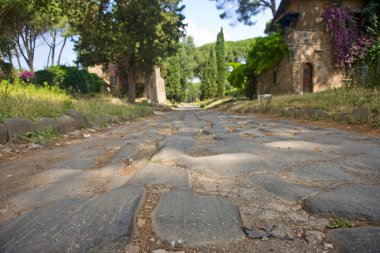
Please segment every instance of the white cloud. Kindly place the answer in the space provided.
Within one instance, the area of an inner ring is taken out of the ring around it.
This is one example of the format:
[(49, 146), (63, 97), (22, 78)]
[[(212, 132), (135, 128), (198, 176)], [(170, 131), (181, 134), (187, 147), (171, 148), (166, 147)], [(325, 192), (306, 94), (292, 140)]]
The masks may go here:
[(196, 46), (200, 46), (207, 43), (211, 43), (216, 41), (216, 33), (212, 32), (205, 28), (201, 28), (197, 26), (197, 25), (194, 21), (190, 19), (186, 19), (184, 23), (187, 23), (186, 31), (188, 36), (192, 36), (194, 39), (194, 43)]
[[(187, 23), (186, 32), (188, 36), (192, 36), (194, 38), (194, 42), (196, 46), (200, 46), (205, 44), (208, 43), (212, 43), (216, 41), (217, 34), (220, 30), (219, 26), (217, 30), (210, 30), (206, 28), (199, 27), (192, 19), (187, 19), (186, 18), (185, 23)], [(231, 34), (231, 29), (232, 28), (228, 27), (223, 29), (225, 41), (229, 41), (233, 40), (233, 36)]]

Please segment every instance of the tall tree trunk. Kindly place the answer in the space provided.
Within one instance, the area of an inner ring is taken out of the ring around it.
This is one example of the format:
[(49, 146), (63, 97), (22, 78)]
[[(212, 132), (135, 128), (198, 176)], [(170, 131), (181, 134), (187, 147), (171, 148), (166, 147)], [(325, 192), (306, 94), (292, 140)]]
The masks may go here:
[(248, 77), (247, 84), (246, 93), (246, 97), (253, 101), (254, 97), (257, 97), (258, 93), (257, 86), (257, 78), (255, 76), (251, 75)]
[[(32, 71), (33, 73), (34, 69), (33, 63), (34, 61), (34, 55), (37, 37), (38, 37), (38, 32), (33, 30), (28, 27), (25, 27), (22, 32), (20, 32), (17, 38), (16, 42), (21, 54), (28, 66), (31, 72)], [(23, 47), (25, 48), (25, 52), (23, 51)]]
[(47, 60), (46, 68), (49, 68), (49, 64), (50, 60), (51, 50), (52, 50), (50, 46), (49, 47), (49, 51), (48, 55)]
[(57, 32), (58, 31), (54, 30), (52, 35), (53, 39), (51, 47), (52, 52), (51, 61), (51, 66), (54, 66), (55, 52), (56, 46), (56, 42)]
[(275, 0), (271, 0), (271, 4), (270, 8), (272, 12), (273, 18), (275, 16), (276, 10), (276, 1)]
[(17, 46), (15, 46), (16, 56), (17, 61), (19, 69), (21, 69), (21, 67), (20, 54)]
[(8, 57), (9, 65), (10, 63), (12, 70), (14, 68), (12, 60), (12, 53), (10, 48), (8, 48), (7, 57)]
[(151, 73), (145, 73), (145, 78), (144, 87), (143, 96), (147, 98), (147, 99), (151, 99), (150, 96), (150, 85)]
[(63, 41), (63, 44), (60, 50), (57, 62), (57, 65), (60, 65), (61, 58), (65, 45), (66, 45), (67, 37), (65, 37)]
[(136, 96), (136, 92), (135, 75), (135, 71), (133, 67), (131, 67), (128, 71), (127, 69), (128, 81), (128, 102), (131, 103), (135, 103)]
[(271, 11), (272, 12), (272, 16), (274, 17), (276, 12), (276, 0), (260, 0), (260, 5), (264, 7), (268, 7)]

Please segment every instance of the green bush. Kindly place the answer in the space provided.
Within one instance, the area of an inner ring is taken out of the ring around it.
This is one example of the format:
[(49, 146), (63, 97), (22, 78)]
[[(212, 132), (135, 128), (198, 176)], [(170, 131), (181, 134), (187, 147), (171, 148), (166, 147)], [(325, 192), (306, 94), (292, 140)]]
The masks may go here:
[(47, 70), (39, 70), (41, 71), (36, 71), (34, 77), (34, 83), (41, 85), (45, 84), (43, 83), (48, 83), (49, 85), (53, 85), (54, 83), (54, 74), (51, 72)]
[(380, 86), (380, 41), (379, 41), (375, 44), (374, 44), (367, 54), (366, 57), (366, 63), (367, 63), (369, 67), (368, 74), (368, 81), (367, 86), (371, 88), (377, 87)]
[(45, 70), (37, 71), (35, 74), (35, 78), (34, 82), (37, 84), (42, 85), (46, 82), (51, 86), (57, 86), (62, 89), (66, 90), (72, 93), (78, 93), (82, 94), (93, 93), (98, 93), (100, 92), (104, 82), (104, 80), (96, 75), (97, 74), (90, 73), (86, 70), (82, 70), (75, 67), (71, 67), (62, 65), (51, 67)]
[(10, 79), (12, 74), (12, 65), (9, 63), (4, 62), (0, 60), (0, 79)]

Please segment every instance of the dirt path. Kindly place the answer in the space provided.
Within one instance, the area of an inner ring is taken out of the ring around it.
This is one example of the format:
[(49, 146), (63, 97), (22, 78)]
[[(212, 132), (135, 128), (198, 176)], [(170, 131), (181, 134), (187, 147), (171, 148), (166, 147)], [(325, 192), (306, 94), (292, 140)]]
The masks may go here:
[[(145, 120), (122, 126), (78, 140), (0, 162), (0, 252), (149, 252), (159, 249), (170, 251), (203, 252), (366, 252), (379, 248), (380, 220), (380, 138), (340, 130), (300, 124), (280, 119), (273, 120), (252, 116), (239, 116), (217, 112), (194, 110), (180, 110), (172, 112), (161, 113)], [(354, 228), (333, 230), (326, 229), (329, 218), (345, 217), (352, 221)], [(251, 228), (250, 236), (258, 239), (249, 239), (241, 227)]]

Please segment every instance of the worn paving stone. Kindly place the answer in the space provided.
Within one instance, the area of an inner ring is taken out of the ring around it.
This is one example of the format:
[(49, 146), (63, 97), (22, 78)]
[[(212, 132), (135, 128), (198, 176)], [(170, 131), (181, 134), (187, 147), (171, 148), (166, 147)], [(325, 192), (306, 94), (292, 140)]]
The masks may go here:
[(291, 169), (291, 172), (288, 173), (288, 176), (293, 179), (297, 179), (306, 182), (324, 181), (325, 182), (351, 182), (356, 181), (354, 177), (344, 171), (344, 166), (336, 163), (330, 162), (321, 162), (317, 161), (312, 163), (294, 168)]
[(30, 120), (22, 118), (12, 118), (10, 119), (5, 121), (5, 124), (8, 130), (9, 141), (10, 140), (15, 139), (15, 138), (23, 136), (28, 132), (31, 132), (33, 129), (33, 124)]
[(42, 131), (44, 131), (46, 128), (51, 127), (55, 130), (54, 131), (58, 132), (60, 131), (60, 127), (56, 119), (51, 118), (47, 118), (43, 117), (44, 118), (39, 118), (35, 124), (37, 130)]
[(82, 113), (72, 109), (66, 112), (66, 114), (70, 116), (76, 120), (76, 125), (78, 129), (87, 125), (86, 120), (86, 119)]
[(356, 169), (356, 170), (360, 171), (361, 169), (365, 169), (365, 172), (369, 170), (370, 172), (375, 174), (380, 175), (379, 164), (380, 166), (380, 150), (378, 150), (377, 154), (375, 149), (374, 151), (374, 149), (371, 151), (375, 153), (372, 153), (362, 154), (355, 156), (356, 157), (346, 159), (344, 162), (346, 165)]
[(363, 185), (353, 184), (355, 185), (350, 185), (338, 187), (330, 191), (321, 193), (317, 195), (309, 197), (304, 201), (303, 206), (306, 211), (320, 214), (342, 216), (354, 219), (363, 219), (380, 223), (380, 187), (368, 185)]
[(114, 189), (123, 185), (127, 182), (128, 176), (116, 175), (108, 173), (104, 174), (98, 171), (86, 171), (71, 169), (56, 169), (41, 173), (35, 176), (36, 181), (38, 177), (45, 178), (46, 182), (41, 186), (22, 193), (12, 199), (13, 211), (20, 212), (33, 209), (47, 204), (58, 199), (62, 199), (71, 197), (91, 195), (97, 195), (113, 188)]
[(0, 123), (0, 144), (6, 144), (8, 141), (8, 130), (5, 125), (6, 124)]
[(194, 134), (187, 136), (175, 135), (177, 136), (167, 136), (164, 140), (160, 142), (160, 151), (151, 158), (152, 161), (163, 161), (174, 160), (178, 158), (187, 154), (188, 152), (189, 147), (194, 144)]
[(0, 228), (0, 252), (74, 252), (116, 252), (124, 245), (130, 242), (133, 225), (133, 219), (143, 193), (144, 187), (124, 187), (114, 191), (92, 198), (82, 197), (59, 200), (55, 201), (48, 205), (19, 217)]
[(182, 168), (171, 166), (166, 166), (154, 163), (149, 163), (148, 165), (141, 169), (128, 181), (127, 185), (145, 185), (162, 184), (178, 188), (190, 188), (190, 176), (188, 171)]
[(63, 133), (68, 133), (74, 131), (78, 129), (77, 121), (72, 117), (67, 115), (63, 115), (57, 118), (57, 120), (58, 124), (60, 128), (60, 132)]
[(373, 227), (369, 227), (347, 228), (339, 229), (335, 229), (327, 234), (326, 238), (329, 242), (333, 243), (336, 252), (341, 253), (358, 253), (356, 252), (365, 253), (376, 253), (380, 252), (380, 227)]
[(189, 191), (171, 191), (163, 194), (157, 206), (152, 215), (153, 228), (156, 234), (163, 240), (165, 240), (172, 244), (177, 244), (180, 242), (193, 246), (197, 246), (211, 244), (226, 244), (242, 240), (245, 236), (241, 228), (242, 224), (239, 213), (236, 207), (224, 199), (219, 197), (209, 197), (197, 196)]
[(302, 198), (308, 195), (318, 191), (318, 189), (286, 182), (282, 180), (276, 176), (270, 176), (254, 175), (249, 178), (253, 183), (257, 184), (265, 188), (269, 192), (281, 198), (285, 199), (289, 201), (298, 201)]
[(74, 158), (72, 159), (55, 163), (55, 168), (61, 168), (66, 169), (64, 168), (71, 169), (78, 169), (83, 170), (92, 168), (96, 167), (96, 160), (89, 158)]
[(227, 154), (220, 154), (211, 156), (197, 157), (192, 157), (188, 156), (177, 159), (177, 165), (193, 170), (206, 170), (218, 175), (223, 176), (231, 176), (238, 175), (249, 172), (261, 170), (263, 171), (270, 167), (267, 164), (264, 160), (257, 156), (245, 153), (232, 153)]

